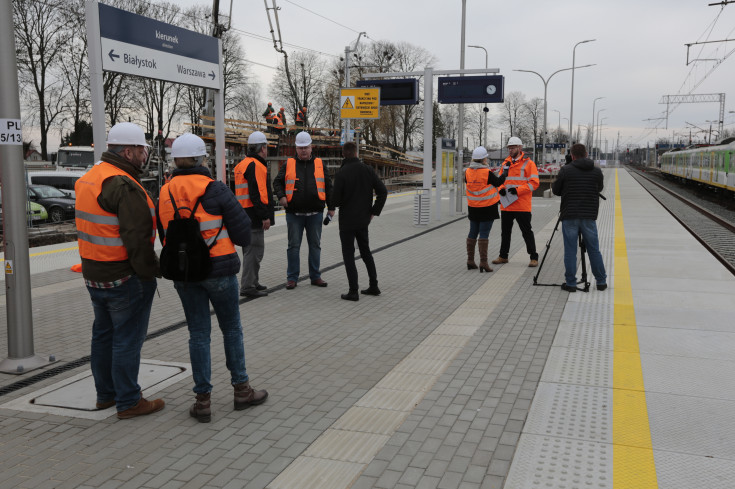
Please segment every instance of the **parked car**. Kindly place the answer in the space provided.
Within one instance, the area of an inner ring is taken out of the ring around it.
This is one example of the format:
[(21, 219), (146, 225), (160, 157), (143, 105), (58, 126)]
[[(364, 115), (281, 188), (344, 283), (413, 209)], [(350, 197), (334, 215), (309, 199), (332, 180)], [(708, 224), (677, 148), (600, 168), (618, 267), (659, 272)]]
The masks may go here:
[(85, 173), (80, 171), (29, 171), (27, 174), (27, 183), (30, 185), (48, 185), (57, 188), (71, 198), (75, 199), (75, 183)]
[[(48, 214), (46, 210), (42, 205), (35, 202), (27, 202), (26, 210), (27, 218), (27, 222), (30, 224), (37, 224), (43, 222), (48, 219)], [(0, 229), (2, 229), (4, 224), (2, 205), (1, 196), (0, 198)]]
[(28, 197), (29, 201), (38, 203), (42, 205), (47, 209), (48, 215), (48, 220), (55, 223), (74, 218), (75, 210), (75, 200), (67, 197), (63, 192), (53, 187), (46, 185), (28, 185)]

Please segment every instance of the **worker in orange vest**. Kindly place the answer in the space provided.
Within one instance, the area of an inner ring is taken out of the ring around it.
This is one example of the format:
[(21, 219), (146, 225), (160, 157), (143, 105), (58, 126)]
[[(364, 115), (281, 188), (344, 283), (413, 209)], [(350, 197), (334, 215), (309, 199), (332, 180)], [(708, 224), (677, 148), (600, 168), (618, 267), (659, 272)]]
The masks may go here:
[(142, 345), (146, 337), (153, 298), (157, 286), (156, 278), (160, 273), (154, 247), (157, 223), (154, 203), (140, 182), (141, 169), (148, 156), (148, 146), (142, 128), (128, 121), (113, 126), (108, 133), (107, 150), (102, 155), (102, 161), (95, 165), (76, 182), (76, 222), (83, 277), (93, 305), (95, 318), (92, 326), (91, 367), (95, 385), (97, 409), (116, 408), (119, 420), (154, 413), (164, 408), (165, 402), (161, 399), (149, 401), (142, 397), (138, 378)]
[(285, 128), (285, 125), (281, 116), (281, 113), (276, 113), (278, 114), (275, 114), (273, 122), (274, 126), (274, 132), (279, 135), (282, 134)]
[(499, 255), (492, 263), (497, 264), (508, 263), (508, 255), (510, 246), (513, 221), (517, 221), (522, 233), (530, 259), (528, 267), (538, 267), (538, 256), (531, 224), (532, 198), (533, 191), (539, 187), (539, 179), (536, 164), (523, 152), (521, 139), (517, 137), (510, 137), (507, 144), (509, 155), (502, 164), (510, 167), (504, 184), (500, 187), (499, 194), (508, 200), (501, 199), (501, 245)]
[(281, 120), (281, 123), (285, 126), (283, 127), (287, 126), (287, 119), (285, 113), (285, 108), (283, 107), (281, 107), (279, 112), (279, 116)]
[[(272, 124), (274, 123), (275, 111), (273, 107), (271, 102), (269, 102), (267, 107), (263, 114), (262, 114), (265, 118), (266, 123), (268, 124)], [(270, 126), (268, 126), (266, 130), (269, 132), (273, 132)]]
[(306, 114), (307, 108), (308, 107), (304, 106), (299, 111), (296, 116), (296, 125), (301, 127), (306, 126)]

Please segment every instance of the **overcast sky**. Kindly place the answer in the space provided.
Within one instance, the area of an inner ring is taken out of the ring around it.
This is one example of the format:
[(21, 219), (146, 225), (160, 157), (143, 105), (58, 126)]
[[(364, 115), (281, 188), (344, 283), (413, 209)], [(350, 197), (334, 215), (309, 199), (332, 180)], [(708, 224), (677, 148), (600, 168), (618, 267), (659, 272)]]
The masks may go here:
[[(725, 127), (735, 128), (735, 97), (735, 56), (725, 59), (735, 48), (735, 42), (691, 46), (690, 58), (716, 59), (686, 65), (686, 44), (735, 38), (735, 4), (724, 6), (707, 6), (718, 0), (528, 0), (518, 1), (466, 0), (466, 44), (481, 45), (488, 50), (488, 66), (498, 68), (505, 79), (505, 92), (522, 91), (528, 98), (544, 96), (543, 83), (537, 75), (511, 71), (515, 69), (534, 70), (546, 78), (554, 71), (572, 66), (572, 49), (577, 42), (588, 39), (597, 41), (579, 45), (576, 50), (576, 65), (596, 64), (575, 72), (574, 103), (574, 125), (592, 122), (593, 99), (601, 97), (596, 106), (604, 125), (603, 135), (612, 147), (620, 132), (620, 145), (635, 144), (643, 146), (659, 137), (672, 136), (672, 131), (689, 135), (690, 123), (705, 129), (719, 117), (719, 103), (682, 104), (670, 114), (667, 131), (664, 121), (643, 121), (664, 116), (666, 106), (659, 104), (662, 95), (726, 93)], [(360, 43), (382, 40), (405, 41), (424, 48), (437, 57), (436, 69), (458, 69), (460, 64), (462, 0), (374, 0), (363, 2), (339, 0), (277, 0), (283, 42), (337, 56), (342, 55), (347, 44), (353, 44), (362, 30), (370, 37)], [(276, 53), (270, 40), (261, 40), (245, 33), (271, 38), (264, 2), (233, 0), (232, 26), (238, 30), (248, 60), (275, 67), (282, 55)], [(548, 84), (548, 126), (556, 126), (561, 118), (570, 118), (571, 71), (555, 74)], [(465, 68), (484, 68), (486, 54), (480, 49), (466, 48)], [(266, 97), (275, 70), (253, 65)], [(197, 4), (211, 6), (212, 1), (180, 0), (181, 5)], [(225, 14), (229, 11), (229, 1), (220, 0), (220, 11)], [(500, 129), (490, 130), (490, 140), (500, 140)]]

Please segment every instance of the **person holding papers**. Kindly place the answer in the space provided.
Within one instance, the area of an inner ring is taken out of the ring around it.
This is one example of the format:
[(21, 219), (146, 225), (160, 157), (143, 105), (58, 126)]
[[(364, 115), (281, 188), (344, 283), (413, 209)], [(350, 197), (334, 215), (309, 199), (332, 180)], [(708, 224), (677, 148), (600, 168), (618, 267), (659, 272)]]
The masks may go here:
[(465, 171), (466, 192), (468, 203), (468, 217), (470, 221), (470, 230), (466, 241), (467, 249), (467, 270), (477, 269), (478, 267), (474, 260), (475, 245), (479, 243), (480, 262), (479, 266), (480, 272), (492, 272), (487, 260), (488, 238), (494, 220), (500, 218), (498, 209), (499, 195), (497, 188), (504, 182), (508, 173), (508, 167), (504, 166), (502, 175), (498, 176), (491, 172), (487, 162), (488, 154), (486, 148), (480, 146), (473, 151), (470, 166)]
[(492, 263), (497, 264), (508, 263), (508, 259), (513, 221), (517, 221), (522, 233), (530, 259), (528, 267), (538, 267), (538, 256), (531, 224), (532, 198), (533, 191), (539, 186), (539, 179), (536, 165), (523, 151), (523, 144), (519, 137), (510, 137), (507, 144), (509, 155), (502, 164), (510, 167), (504, 185), (499, 188), (501, 211), (501, 245), (499, 255)]

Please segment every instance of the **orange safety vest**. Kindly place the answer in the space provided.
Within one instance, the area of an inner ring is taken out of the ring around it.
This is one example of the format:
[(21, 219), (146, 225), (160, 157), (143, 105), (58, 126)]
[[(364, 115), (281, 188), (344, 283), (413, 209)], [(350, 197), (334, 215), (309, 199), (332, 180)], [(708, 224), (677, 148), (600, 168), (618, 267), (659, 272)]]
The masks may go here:
[(501, 210), (505, 210), (519, 212), (531, 212), (532, 208), (532, 193), (539, 185), (539, 178), (537, 168), (534, 162), (523, 153), (520, 156), (514, 163), (510, 157), (506, 158), (503, 164), (510, 166), (509, 171), (504, 183), (500, 188), (510, 188), (515, 187), (519, 198), (506, 208), (501, 203)]
[(300, 122), (303, 123), (304, 121), (305, 114), (300, 110), (297, 114), (296, 117), (296, 122)]
[[(181, 217), (190, 217), (187, 213), (181, 211), (186, 209), (190, 212), (195, 205), (197, 200), (203, 196), (209, 183), (214, 180), (204, 175), (186, 175), (175, 177), (161, 188), (158, 207), (159, 217), (164, 230), (164, 246), (165, 244), (165, 236), (169, 223), (174, 217), (174, 211), (169, 192), (174, 198)], [(200, 203), (194, 216), (199, 223), (201, 234), (204, 240), (210, 248), (209, 252), (211, 257), (233, 254), (236, 250), (223, 224), (223, 219), (221, 215), (213, 215), (206, 212)], [(216, 238), (216, 244), (212, 245)]]
[(156, 222), (155, 205), (141, 184), (123, 170), (107, 162), (101, 162), (88, 171), (75, 183), (76, 207), (75, 212), (79, 251), (81, 258), (104, 262), (126, 261), (129, 257), (121, 237), (118, 215), (106, 211), (99, 205), (98, 200), (104, 181), (115, 176), (125, 176), (138, 185), (145, 193), (148, 206), (151, 212), (152, 225), (150, 242), (152, 247), (155, 240), (156, 232)]
[[(296, 160), (293, 158), (289, 158), (286, 164), (287, 166), (285, 174), (285, 184), (287, 201), (291, 202), (295, 188), (296, 180)], [(319, 200), (326, 201), (326, 190), (325, 179), (322, 160), (319, 158), (314, 158), (314, 172)]]
[(250, 196), (248, 180), (245, 178), (245, 174), (250, 164), (254, 165), (256, 179), (260, 195), (260, 201), (266, 205), (268, 204), (267, 181), (267, 168), (255, 158), (251, 157), (247, 157), (238, 164), (234, 169), (235, 183), (235, 194), (239, 202), (243, 208), (249, 208), (254, 206)]
[(490, 168), (468, 168), (465, 170), (466, 190), (468, 206), (473, 207), (487, 207), (499, 202), (499, 195), (496, 188), (488, 183), (488, 179), (490, 171)]
[(279, 129), (283, 129), (284, 127), (283, 121), (280, 115), (278, 114), (277, 113), (274, 117), (274, 123), (276, 128)]

